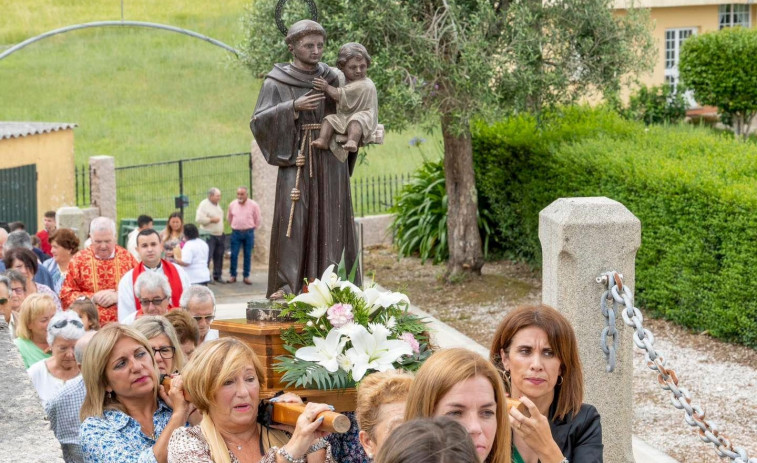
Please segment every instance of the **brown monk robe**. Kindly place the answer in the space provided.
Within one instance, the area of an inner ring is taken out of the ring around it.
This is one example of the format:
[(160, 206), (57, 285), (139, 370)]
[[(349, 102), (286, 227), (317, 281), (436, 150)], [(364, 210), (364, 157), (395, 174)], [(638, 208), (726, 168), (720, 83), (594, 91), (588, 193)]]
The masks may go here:
[[(264, 80), (250, 125), (253, 134), (267, 162), (278, 167), (278, 172), (271, 238), (267, 297), (278, 300), (285, 293), (300, 294), (304, 280), (319, 278), (328, 265), (339, 264), (343, 254), (348, 271), (352, 269), (358, 254), (351, 200), (350, 178), (357, 154), (352, 152), (346, 162), (341, 162), (329, 151), (311, 147), (310, 142), (316, 139), (324, 115), (335, 113), (336, 102), (313, 90), (313, 78), (322, 77), (335, 87), (339, 86), (338, 74), (332, 69), (319, 61), (322, 55), (325, 31), (317, 22), (303, 19), (290, 27), (286, 42), (293, 55), (293, 63), (277, 64)], [(292, 191), (298, 184), (299, 200), (292, 201)], [(304, 156), (298, 169), (297, 158), (300, 150)], [(358, 269), (355, 283), (361, 285), (361, 276)]]

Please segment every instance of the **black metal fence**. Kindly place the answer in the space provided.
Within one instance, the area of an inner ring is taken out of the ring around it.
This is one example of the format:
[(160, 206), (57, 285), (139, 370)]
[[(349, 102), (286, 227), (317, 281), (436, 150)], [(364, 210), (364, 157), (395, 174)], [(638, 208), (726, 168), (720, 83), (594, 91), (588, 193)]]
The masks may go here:
[(362, 216), (378, 214), (387, 212), (394, 204), (395, 197), (399, 192), (404, 184), (410, 180), (410, 174), (404, 174), (398, 175), (380, 175), (360, 178), (351, 180), (351, 186), (353, 205), (353, 212), (355, 216)]
[(88, 165), (82, 165), (80, 166), (75, 166), (75, 195), (76, 205), (80, 207), (86, 207), (90, 205), (91, 199), (91, 183), (90, 170)]
[[(242, 185), (252, 188), (252, 175), (250, 159), (250, 153), (231, 154), (121, 167), (116, 167), (117, 199), (117, 207), (119, 218), (136, 217), (141, 214), (147, 214), (155, 218), (166, 218), (174, 211), (187, 209), (185, 221), (194, 222), (194, 212), (199, 202), (207, 197), (207, 192), (210, 187), (218, 187), (222, 192), (223, 202), (227, 204), (235, 197), (237, 188)], [(180, 200), (177, 206), (177, 198), (186, 198), (186, 204)]]
[[(119, 218), (135, 218), (142, 213), (158, 218), (165, 218), (180, 207), (176, 207), (175, 199), (183, 195), (188, 201), (187, 209), (194, 211), (201, 200), (207, 197), (207, 189), (213, 186), (220, 188), (224, 196), (223, 204), (227, 204), (234, 198), (237, 187), (241, 185), (252, 187), (252, 173), (249, 152), (120, 167), (116, 167), (117, 197), (117, 207)], [(379, 175), (352, 179), (351, 184), (354, 216), (362, 216), (385, 213), (393, 206), (395, 197), (405, 183), (409, 182), (411, 174)], [(90, 171), (87, 165), (75, 166), (76, 201), (78, 206), (88, 206), (90, 202)], [(193, 212), (185, 218), (190, 222), (194, 220)]]

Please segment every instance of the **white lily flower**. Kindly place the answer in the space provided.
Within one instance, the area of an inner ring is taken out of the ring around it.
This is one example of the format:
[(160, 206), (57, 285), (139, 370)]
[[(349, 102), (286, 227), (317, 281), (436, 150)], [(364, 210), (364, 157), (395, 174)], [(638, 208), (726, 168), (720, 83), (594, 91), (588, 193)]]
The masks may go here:
[(334, 288), (339, 279), (338, 275), (333, 271), (335, 266), (332, 264), (326, 269), (322, 275), (321, 281), (327, 283), (330, 289)]
[(331, 289), (327, 283), (325, 283), (321, 280), (317, 279), (308, 285), (308, 292), (299, 295), (292, 299), (291, 303), (302, 302), (314, 307), (320, 308), (325, 307), (326, 309), (333, 304), (333, 299), (331, 293)]
[(403, 302), (407, 303), (409, 306), (409, 299), (404, 293), (395, 292), (381, 291), (374, 287), (368, 288), (364, 291), (364, 298), (369, 308), (371, 314), (380, 308), (387, 308), (398, 303)]
[(385, 371), (393, 368), (393, 363), (404, 355), (412, 355), (412, 349), (406, 342), (399, 340), (386, 340), (390, 332), (385, 326), (378, 324), (371, 324), (371, 332), (361, 325), (354, 325), (349, 336), (353, 347), (344, 352), (352, 363), (352, 376), (355, 381), (360, 381), (368, 369), (380, 371)]
[(298, 349), (294, 356), (302, 360), (316, 362), (330, 372), (333, 373), (337, 371), (339, 367), (338, 357), (341, 355), (347, 340), (343, 338), (339, 330), (331, 330), (325, 339), (316, 337), (312, 338), (314, 346), (308, 346)]
[(312, 310), (307, 315), (315, 319), (319, 319), (325, 315), (328, 309), (328, 306), (320, 306), (322, 307), (317, 307)]
[(344, 281), (340, 284), (339, 288), (343, 290), (343, 289), (348, 288), (350, 289), (352, 293), (359, 297), (364, 297), (363, 291), (358, 287), (352, 283), (348, 281)]

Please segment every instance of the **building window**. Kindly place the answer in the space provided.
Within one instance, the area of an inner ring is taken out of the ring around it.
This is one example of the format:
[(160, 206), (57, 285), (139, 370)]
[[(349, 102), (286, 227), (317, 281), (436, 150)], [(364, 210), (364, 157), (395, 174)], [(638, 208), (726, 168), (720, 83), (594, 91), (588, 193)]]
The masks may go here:
[(737, 26), (750, 27), (750, 5), (746, 4), (727, 4), (719, 6), (719, 27), (720, 29)]
[[(665, 61), (664, 78), (665, 82), (673, 86), (675, 90), (679, 82), (679, 72), (678, 67), (681, 49), (685, 40), (697, 33), (697, 28), (677, 28), (675, 29), (667, 29), (665, 32)], [(687, 104), (691, 107), (695, 105), (691, 92), (687, 92), (684, 96), (687, 100)]]

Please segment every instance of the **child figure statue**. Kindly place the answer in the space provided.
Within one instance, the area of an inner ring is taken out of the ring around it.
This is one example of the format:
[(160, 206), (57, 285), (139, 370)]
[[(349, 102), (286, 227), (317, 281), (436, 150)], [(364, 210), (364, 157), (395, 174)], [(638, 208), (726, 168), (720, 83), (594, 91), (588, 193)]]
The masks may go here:
[[(373, 82), (366, 76), (366, 72), (371, 63), (371, 58), (364, 46), (358, 43), (351, 42), (343, 45), (339, 50), (337, 66), (345, 76), (346, 84), (337, 88), (329, 85), (325, 79), (315, 78), (313, 82), (315, 90), (324, 92), (337, 103), (336, 114), (327, 115), (323, 120), (318, 139), (312, 141), (312, 146), (321, 149), (330, 149), (340, 161), (345, 162), (349, 152), (356, 152), (360, 146), (376, 142), (378, 134), (378, 105), (376, 88)], [(346, 134), (346, 141), (342, 144), (338, 143), (344, 140)]]

